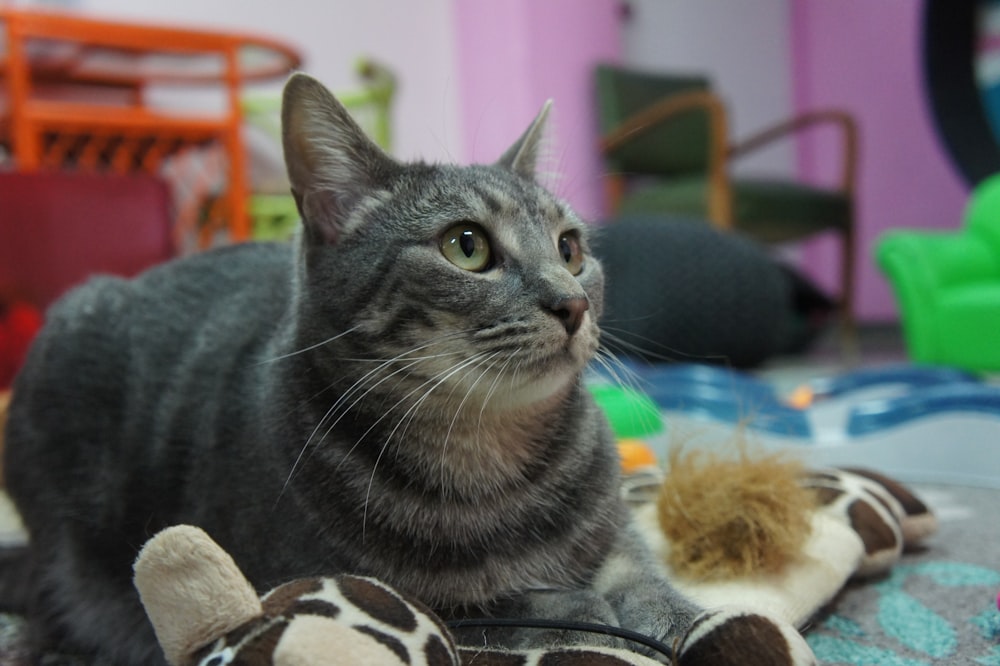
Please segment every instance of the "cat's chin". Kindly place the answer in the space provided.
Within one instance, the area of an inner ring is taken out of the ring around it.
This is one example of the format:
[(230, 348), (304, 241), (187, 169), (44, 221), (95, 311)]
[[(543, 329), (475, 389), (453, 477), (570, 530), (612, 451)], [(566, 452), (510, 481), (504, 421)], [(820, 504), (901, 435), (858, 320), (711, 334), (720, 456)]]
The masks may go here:
[(498, 412), (529, 409), (533, 407), (544, 408), (563, 397), (576, 383), (588, 360), (566, 350), (561, 353), (537, 363), (533, 369), (523, 368), (513, 376), (510, 383), (504, 382), (492, 393), (486, 406), (489, 411)]
[(496, 396), (491, 402), (490, 408), (497, 410), (525, 409), (534, 406), (542, 407), (562, 397), (575, 382), (579, 371), (574, 371), (567, 367), (565, 371), (558, 373), (552, 373), (546, 376), (512, 387), (501, 395)]

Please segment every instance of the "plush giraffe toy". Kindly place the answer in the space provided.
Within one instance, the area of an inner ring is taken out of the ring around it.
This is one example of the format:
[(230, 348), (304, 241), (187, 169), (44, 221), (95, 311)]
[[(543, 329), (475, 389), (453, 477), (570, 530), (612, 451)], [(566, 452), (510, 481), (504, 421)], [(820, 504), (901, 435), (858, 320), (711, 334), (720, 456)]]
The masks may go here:
[[(375, 579), (346, 575), (295, 580), (259, 597), (231, 557), (199, 528), (182, 525), (165, 529), (146, 543), (135, 564), (135, 584), (170, 666), (318, 666), (376, 664), (383, 666), (490, 666), (560, 664), (564, 666), (651, 666), (659, 662), (627, 650), (569, 646), (542, 650), (511, 652), (457, 648), (446, 626), (425, 605)], [(817, 663), (797, 628), (852, 575), (869, 573), (891, 567), (905, 546), (933, 532), (933, 516), (921, 502), (899, 485), (875, 474), (837, 470), (812, 473), (799, 479), (803, 485), (818, 488), (819, 505), (809, 509), (813, 528), (801, 555), (777, 573), (743, 574), (734, 579), (696, 579), (671, 567), (664, 551), (671, 545), (655, 525), (646, 525), (651, 545), (681, 589), (708, 608), (674, 649), (671, 662), (679, 666), (798, 666)]]
[[(260, 599), (229, 555), (199, 528), (183, 525), (165, 529), (146, 543), (135, 564), (135, 583), (170, 666), (321, 666), (346, 665), (413, 666), (480, 666), (561, 664), (567, 666), (653, 666), (659, 662), (622, 649), (570, 647), (509, 653), (504, 651), (458, 650), (443, 623), (423, 604), (374, 579), (347, 575), (297, 580), (278, 587)], [(677, 651), (676, 661), (683, 666), (706, 664), (768, 664), (776, 666), (814, 663), (811, 652), (793, 626), (761, 613), (731, 609), (703, 613)], [(765, 637), (774, 654), (758, 655), (760, 661), (746, 660), (745, 646), (756, 635)], [(719, 660), (720, 651), (734, 658)]]

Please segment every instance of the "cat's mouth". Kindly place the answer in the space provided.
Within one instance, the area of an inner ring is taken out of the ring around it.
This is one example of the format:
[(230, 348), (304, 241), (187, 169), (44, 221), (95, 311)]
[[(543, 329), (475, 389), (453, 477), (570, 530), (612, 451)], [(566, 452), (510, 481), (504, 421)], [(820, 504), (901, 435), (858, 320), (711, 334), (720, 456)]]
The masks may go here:
[(597, 350), (597, 335), (588, 331), (587, 334), (570, 337), (550, 346), (539, 346), (521, 354), (512, 365), (517, 367), (504, 383), (509, 388), (497, 397), (499, 402), (508, 407), (520, 407), (546, 400), (561, 393), (569, 387), (593, 358)]

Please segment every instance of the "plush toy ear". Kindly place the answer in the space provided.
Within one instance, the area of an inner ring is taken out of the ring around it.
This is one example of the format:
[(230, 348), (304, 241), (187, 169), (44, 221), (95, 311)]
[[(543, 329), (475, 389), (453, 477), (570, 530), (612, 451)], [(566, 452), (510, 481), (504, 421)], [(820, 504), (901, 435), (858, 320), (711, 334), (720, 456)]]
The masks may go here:
[(255, 591), (229, 555), (203, 531), (196, 527), (181, 525), (164, 529), (145, 544), (134, 565), (134, 583), (169, 664), (179, 666), (196, 650), (262, 614), (261, 603)]

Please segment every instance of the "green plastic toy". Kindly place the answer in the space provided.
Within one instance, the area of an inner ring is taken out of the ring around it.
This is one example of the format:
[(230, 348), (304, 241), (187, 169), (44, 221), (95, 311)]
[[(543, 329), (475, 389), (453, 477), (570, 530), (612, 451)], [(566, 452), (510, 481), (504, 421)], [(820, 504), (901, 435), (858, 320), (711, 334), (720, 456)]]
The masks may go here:
[(891, 283), (899, 306), (908, 354), (914, 362), (952, 366), (971, 371), (1000, 371), (1000, 173), (983, 181), (974, 189), (965, 212), (963, 229), (952, 232), (936, 231), (894, 230), (883, 234), (876, 243), (875, 257), (879, 267)]
[(640, 391), (609, 384), (593, 384), (588, 387), (599, 406), (603, 409), (618, 443), (618, 450), (623, 471), (627, 474), (632, 474), (649, 467), (657, 467), (659, 463), (656, 454), (666, 436), (666, 427), (658, 405), (648, 396)]
[[(375, 61), (363, 58), (356, 63), (355, 69), (361, 83), (361, 88), (355, 91), (338, 93), (338, 98), (361, 126), (377, 144), (387, 151), (391, 149), (392, 140), (390, 114), (396, 88), (396, 78), (391, 70)], [(256, 193), (251, 195), (248, 205), (252, 221), (252, 235), (254, 239), (263, 241), (286, 240), (298, 226), (299, 216), (293, 197), (289, 194), (272, 194)], [(280, 115), (281, 97), (273, 94), (246, 95), (242, 101), (243, 114), (248, 123), (260, 129), (280, 143), (281, 138)]]
[(599, 406), (604, 410), (615, 436), (619, 439), (641, 439), (661, 434), (665, 428), (659, 407), (650, 397), (638, 391), (613, 385), (597, 384), (588, 387)]

